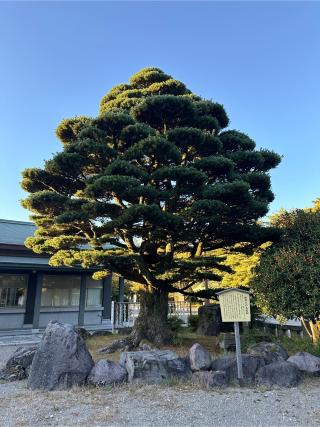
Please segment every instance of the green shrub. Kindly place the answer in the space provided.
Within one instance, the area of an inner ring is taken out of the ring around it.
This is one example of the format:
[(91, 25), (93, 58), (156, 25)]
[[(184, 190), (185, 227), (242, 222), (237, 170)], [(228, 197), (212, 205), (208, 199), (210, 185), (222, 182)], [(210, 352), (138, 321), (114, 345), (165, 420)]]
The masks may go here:
[(270, 333), (266, 332), (256, 329), (257, 330), (252, 330), (248, 333), (244, 333), (241, 337), (241, 348), (243, 353), (246, 353), (247, 349), (252, 345), (256, 344), (262, 341), (276, 342), (282, 345), (287, 351), (290, 356), (298, 352), (302, 351), (310, 353), (317, 356), (320, 356), (320, 344), (313, 344), (309, 337), (305, 336), (304, 339), (297, 335), (294, 335), (290, 338), (285, 335), (281, 335), (277, 337), (274, 333)]
[(188, 326), (193, 330), (191, 331), (196, 331), (198, 327), (199, 320), (199, 316), (197, 315), (190, 315), (188, 318)]
[(176, 333), (180, 332), (182, 328), (183, 322), (178, 316), (174, 315), (170, 316), (169, 315), (167, 322), (171, 331), (175, 333)]

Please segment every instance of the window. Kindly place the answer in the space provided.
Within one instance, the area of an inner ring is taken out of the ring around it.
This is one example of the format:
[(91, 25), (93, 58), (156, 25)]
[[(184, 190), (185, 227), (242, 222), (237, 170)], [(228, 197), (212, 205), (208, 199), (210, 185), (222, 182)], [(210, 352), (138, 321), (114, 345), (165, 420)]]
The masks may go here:
[(75, 307), (79, 306), (80, 290), (80, 284), (81, 280), (80, 276), (66, 275), (44, 275), (43, 280), (41, 302), (41, 307)]
[(27, 287), (28, 276), (26, 275), (0, 274), (0, 308), (22, 308), (25, 306)]
[(102, 304), (102, 280), (94, 280), (90, 277), (87, 277), (87, 281), (86, 300), (86, 306), (88, 307), (101, 306)]

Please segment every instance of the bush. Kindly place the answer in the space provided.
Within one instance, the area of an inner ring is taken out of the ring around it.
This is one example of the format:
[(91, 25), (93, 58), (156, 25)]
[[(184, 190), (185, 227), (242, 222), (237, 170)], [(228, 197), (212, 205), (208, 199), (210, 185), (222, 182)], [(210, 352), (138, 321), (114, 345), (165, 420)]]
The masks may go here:
[(199, 316), (197, 315), (190, 315), (188, 318), (188, 326), (193, 330), (191, 331), (196, 331), (198, 327), (199, 320)]
[(173, 316), (169, 316), (167, 322), (171, 331), (175, 333), (176, 333), (180, 332), (182, 328), (183, 322), (178, 316), (174, 315)]
[(265, 332), (258, 330), (251, 330), (250, 333), (245, 333), (241, 335), (241, 344), (242, 352), (245, 353), (250, 346), (258, 343), (262, 341), (267, 341), (276, 342), (282, 345), (287, 351), (290, 356), (296, 353), (301, 351), (308, 352), (316, 356), (320, 356), (320, 344), (314, 345), (308, 336), (303, 338), (296, 335), (290, 338), (284, 335), (276, 337), (274, 333), (269, 334)]

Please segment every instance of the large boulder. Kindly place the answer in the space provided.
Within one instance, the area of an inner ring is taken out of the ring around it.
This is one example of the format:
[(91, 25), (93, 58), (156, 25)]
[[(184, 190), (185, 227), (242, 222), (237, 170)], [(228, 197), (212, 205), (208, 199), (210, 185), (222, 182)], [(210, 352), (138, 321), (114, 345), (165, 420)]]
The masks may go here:
[(21, 380), (28, 377), (31, 365), (35, 354), (39, 346), (30, 346), (28, 347), (18, 347), (14, 353), (10, 357), (6, 363), (5, 367), (0, 372), (0, 378), (9, 381)]
[[(243, 380), (244, 384), (250, 384), (254, 383), (256, 374), (259, 368), (261, 368), (265, 363), (262, 358), (246, 354), (242, 354)], [(225, 371), (228, 381), (232, 382), (237, 380), (238, 376), (237, 367), (237, 361), (235, 356), (226, 356), (215, 359), (212, 363), (211, 368), (214, 371)]]
[(287, 352), (280, 344), (273, 342), (262, 342), (253, 345), (248, 348), (247, 353), (253, 356), (261, 357), (265, 360), (265, 364), (269, 364), (274, 362), (283, 361), (287, 360), (289, 356)]
[(213, 336), (217, 336), (220, 334), (222, 327), (222, 322), (220, 310), (220, 304), (207, 304), (199, 307), (198, 312), (199, 318), (197, 332), (198, 335)]
[(97, 386), (103, 386), (121, 383), (125, 382), (127, 379), (127, 371), (123, 366), (118, 363), (107, 360), (99, 360), (94, 366), (91, 371), (87, 379), (87, 383)]
[(294, 365), (286, 361), (282, 361), (280, 362), (275, 362), (264, 366), (259, 369), (256, 375), (256, 381), (257, 385), (270, 387), (275, 385), (283, 387), (293, 387), (298, 385), (302, 381), (303, 377), (301, 371)]
[(197, 371), (192, 374), (192, 376), (191, 381), (196, 384), (198, 384), (205, 388), (210, 388), (221, 387), (219, 388), (227, 387), (228, 383), (228, 379), (225, 371)]
[(212, 361), (212, 357), (210, 353), (202, 346), (198, 343), (196, 343), (192, 345), (192, 346), (189, 350), (187, 356), (187, 362), (190, 367), (192, 371), (209, 370), (211, 367)]
[(294, 355), (288, 358), (287, 361), (288, 362), (294, 365), (301, 371), (308, 373), (319, 373), (320, 371), (320, 358), (313, 355), (307, 352), (299, 352)]
[(58, 389), (68, 389), (75, 385), (80, 385), (84, 383), (94, 364), (91, 356), (87, 349), (81, 336), (76, 330), (74, 326), (56, 321), (50, 321), (43, 335), (39, 348), (34, 357), (31, 367), (28, 383), (28, 388), (33, 389), (53, 390)]
[(174, 378), (185, 379), (190, 378), (191, 372), (189, 368), (183, 360), (177, 356), (177, 354), (168, 350), (155, 350), (151, 351), (147, 351), (125, 352), (121, 354), (120, 360), (120, 364), (125, 367), (128, 373), (128, 378), (129, 382), (158, 383)]

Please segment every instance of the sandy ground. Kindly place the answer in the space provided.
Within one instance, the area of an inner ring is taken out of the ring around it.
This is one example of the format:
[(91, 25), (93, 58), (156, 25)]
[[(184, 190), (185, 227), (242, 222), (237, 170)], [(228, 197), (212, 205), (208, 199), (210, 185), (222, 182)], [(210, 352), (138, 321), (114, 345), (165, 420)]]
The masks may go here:
[(296, 388), (270, 390), (242, 388), (231, 388), (221, 391), (208, 391), (197, 389), (187, 384), (152, 386), (125, 385), (112, 388), (99, 389), (93, 388), (78, 388), (67, 391), (43, 392), (31, 392), (26, 389), (26, 381), (0, 384), (0, 426), (7, 426), (200, 426), (320, 426), (320, 378), (315, 378)]

